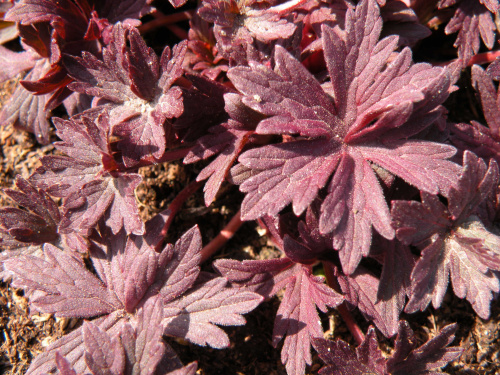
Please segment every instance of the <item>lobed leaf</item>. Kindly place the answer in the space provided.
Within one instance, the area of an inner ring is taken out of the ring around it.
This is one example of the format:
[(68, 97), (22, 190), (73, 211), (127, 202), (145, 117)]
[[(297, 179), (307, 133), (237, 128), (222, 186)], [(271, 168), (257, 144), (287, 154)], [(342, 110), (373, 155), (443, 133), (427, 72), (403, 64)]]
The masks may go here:
[(229, 339), (226, 333), (215, 325), (244, 325), (245, 321), (242, 315), (254, 309), (262, 301), (262, 297), (254, 293), (226, 287), (227, 282), (225, 278), (219, 277), (193, 288), (181, 298), (171, 302), (164, 307), (162, 324), (164, 325), (164, 334), (185, 338), (192, 342), (203, 346), (208, 345), (215, 348), (229, 347)]

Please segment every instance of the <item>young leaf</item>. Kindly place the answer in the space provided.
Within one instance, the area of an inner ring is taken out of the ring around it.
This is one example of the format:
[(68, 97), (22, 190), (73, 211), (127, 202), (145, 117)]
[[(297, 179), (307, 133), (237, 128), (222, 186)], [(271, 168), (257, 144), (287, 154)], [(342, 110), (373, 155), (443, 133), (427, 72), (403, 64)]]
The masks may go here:
[[(417, 348), (415, 344), (414, 332), (406, 321), (400, 321), (399, 330), (395, 345), (395, 349), (391, 357), (387, 361), (387, 365), (390, 372), (397, 375), (412, 374), (410, 375), (428, 374), (431, 370), (444, 367), (448, 363), (458, 358), (463, 353), (463, 348), (455, 346), (449, 347), (455, 337), (455, 333), (458, 327), (456, 324), (451, 324), (442, 328), (436, 336)], [(430, 372), (439, 374), (442, 372)]]
[(450, 277), (455, 294), (461, 298), (467, 298), (479, 316), (485, 319), (489, 316), (490, 304), (493, 294), (500, 290), (500, 283), (496, 271), (500, 270), (500, 238), (486, 229), (476, 214), (479, 205), (484, 202), (491, 192), (496, 190), (498, 183), (498, 168), (495, 161), (491, 160), (488, 169), (482, 159), (467, 151), (464, 155), (464, 168), (457, 187), (450, 190), (447, 207), (439, 201), (438, 197), (422, 193), (421, 202), (393, 201), (392, 212), (397, 237), (405, 243), (419, 245), (423, 248), (421, 257), (417, 262), (412, 273), (412, 284), (411, 297), (406, 308), (407, 312), (425, 309), (431, 301), (436, 309), (440, 306), (447, 288)]
[(285, 336), (281, 357), (289, 375), (298, 375), (304, 373), (306, 364), (311, 365), (312, 359), (310, 351), (311, 341), (314, 337), (322, 337), (323, 330), (316, 306), (323, 312), (327, 312), (327, 306), (335, 307), (342, 302), (342, 297), (324, 284), (323, 279), (312, 275), (310, 269), (301, 265), (295, 265), (293, 274), (286, 282), (286, 291), (277, 313), (273, 334), (273, 345), (276, 346)]
[[(224, 277), (200, 278), (198, 284), (193, 285), (199, 273), (201, 235), (196, 226), (186, 233), (173, 245), (169, 245), (159, 254), (155, 249), (163, 238), (161, 231), (167, 219), (164, 215), (158, 215), (147, 223), (145, 236), (134, 235), (126, 236), (123, 230), (113, 236), (106, 227), (100, 228), (101, 237), (94, 234), (90, 257), (97, 275), (87, 270), (83, 261), (56, 248), (49, 244), (45, 244), (44, 257), (25, 256), (5, 261), (5, 267), (8, 273), (13, 276), (13, 285), (24, 288), (28, 293), (32, 310), (70, 317), (92, 317), (108, 314), (94, 321), (96, 326), (87, 325), (53, 343), (45, 352), (35, 359), (29, 372), (49, 371), (57, 366), (53, 363), (58, 350), (77, 371), (91, 370), (98, 373), (110, 370), (110, 374), (135, 373), (140, 369), (142, 373), (153, 374), (156, 368), (160, 366), (164, 374), (179, 368), (175, 354), (162, 340), (162, 333), (187, 339), (195, 343), (221, 348), (229, 346), (229, 338), (217, 325), (243, 325), (245, 321), (242, 315), (252, 310), (262, 301), (262, 297), (255, 293), (226, 286), (227, 281)], [(179, 373), (191, 374), (195, 366), (191, 365)], [(166, 358), (174, 360), (173, 364), (163, 363)], [(123, 336), (118, 342), (118, 333)]]
[(389, 358), (385, 358), (378, 346), (375, 329), (371, 326), (364, 340), (353, 353), (348, 344), (341, 340), (333, 341), (317, 338), (313, 340), (315, 348), (326, 365), (318, 373), (322, 375), (362, 374), (385, 375), (405, 375), (445, 374), (439, 371), (431, 371), (443, 367), (448, 363), (459, 357), (463, 350), (458, 347), (448, 347), (453, 340), (457, 325), (453, 324), (445, 327), (435, 337), (416, 349), (414, 334), (406, 321), (400, 321), (394, 352)]
[[(383, 288), (380, 284), (380, 280), (372, 273), (363, 267), (358, 267), (355, 273), (348, 275), (339, 275), (338, 280), (347, 302), (359, 308), (359, 309), (367, 319), (373, 321), (379, 330), (387, 337), (392, 337), (397, 331), (399, 316), (404, 306), (405, 296), (404, 294), (390, 299), (379, 299), (379, 291)], [(398, 297), (400, 300), (398, 304)]]
[(312, 364), (310, 349), (312, 337), (322, 337), (323, 331), (316, 307), (325, 313), (328, 307), (337, 307), (344, 298), (324, 283), (324, 278), (312, 275), (311, 258), (320, 255), (303, 243), (295, 241), (286, 234), (283, 240), (285, 254), (289, 254), (299, 262), (304, 260), (306, 264), (294, 263), (288, 258), (248, 261), (238, 262), (234, 260), (217, 260), (213, 266), (234, 285), (244, 290), (256, 291), (268, 299), (282, 289), (286, 289), (276, 316), (273, 334), (273, 345), (277, 346), (284, 337), (284, 343), (281, 354), (282, 363), (285, 364), (288, 374), (303, 374), (306, 364)]
[[(45, 95), (35, 95), (26, 90), (23, 86), (18, 85), (13, 94), (0, 113), (0, 124), (15, 124), (21, 128), (35, 134), (36, 138), (40, 143), (45, 144), (49, 143), (49, 133), (50, 125), (48, 119), (49, 115), (46, 108), (48, 97)], [(45, 59), (37, 60), (32, 70), (26, 75), (25, 79), (38, 79), (46, 72), (48, 63)]]
[(129, 233), (142, 234), (144, 230), (144, 224), (140, 218), (135, 200), (134, 190), (140, 182), (142, 178), (137, 174), (120, 171), (120, 167), (114, 158), (110, 143), (111, 132), (110, 125), (110, 118), (107, 111), (100, 112), (99, 109), (92, 109), (68, 120), (54, 119), (58, 136), (63, 140), (54, 145), (68, 156), (47, 156), (42, 159), (42, 166), (30, 177), (30, 181), (36, 186), (45, 190), (52, 195), (64, 198), (63, 205), (66, 211), (60, 225), (70, 231), (75, 230), (87, 235), (100, 219), (105, 216), (107, 225), (112, 228), (114, 233), (118, 233), (122, 227)]
[[(464, 67), (474, 55), (478, 53), (480, 46), (480, 36), (488, 49), (492, 49), (495, 39), (495, 33), (496, 27), (492, 16), (497, 15), (500, 9), (500, 3), (496, 0), (487, 1), (477, 0), (472, 0), (468, 1), (459, 1), (454, 15), (447, 25), (445, 29), (446, 34), (459, 32), (456, 40), (454, 46), (458, 48), (458, 56), (462, 61)], [(438, 3), (440, 8), (448, 7), (457, 3), (457, 0), (442, 0)]]
[(16, 176), (16, 185), (19, 191), (9, 189), (4, 192), (20, 205), (31, 212), (27, 212), (18, 208), (0, 208), (0, 224), (6, 232), (19, 242), (40, 244), (47, 242), (53, 242), (58, 238), (57, 227), (61, 219), (59, 210), (55, 202), (42, 190), (38, 190), (20, 176)]
[(56, 107), (72, 93), (66, 87), (71, 81), (61, 59), (63, 53), (78, 56), (84, 51), (96, 51), (102, 49), (99, 42), (109, 24), (128, 19), (129, 25), (135, 22), (129, 18), (137, 18), (151, 11), (150, 0), (128, 0), (124, 2), (113, 0), (94, 2), (83, 0), (77, 3), (69, 0), (54, 2), (39, 0), (20, 0), (5, 15), (4, 19), (18, 23), (19, 33), (27, 52), (36, 51), (36, 61), (31, 57), (21, 64), (17, 64), (15, 60), (10, 61), (10, 71), (22, 68), (29, 69), (27, 62), (31, 63), (33, 68), (19, 85), (9, 103), (0, 113), (0, 122), (14, 123), (24, 129), (34, 133), (38, 141), (45, 144), (49, 142), (49, 132), (48, 111)]
[(102, 60), (89, 53), (84, 53), (82, 58), (69, 56), (65, 57), (65, 66), (71, 77), (77, 81), (68, 86), (71, 90), (100, 98), (109, 103), (112, 132), (122, 138), (118, 145), (122, 152), (125, 165), (132, 166), (151, 155), (159, 159), (164, 153), (166, 146), (165, 124), (171, 127), (170, 120), (181, 115), (183, 111), (181, 88), (172, 85), (183, 73), (181, 63), (187, 47), (185, 43), (181, 43), (174, 48), (172, 54), (168, 46), (164, 51), (160, 60), (153, 50), (147, 46), (136, 29), (126, 27), (119, 23), (113, 27), (110, 44), (103, 50)]
[(320, 338), (313, 339), (314, 346), (320, 357), (326, 364), (318, 373), (322, 375), (339, 375), (347, 373), (352, 374), (363, 374), (384, 375), (388, 374), (386, 361), (378, 347), (375, 329), (371, 326), (364, 340), (354, 353), (348, 344), (341, 340), (333, 342)]
[[(471, 121), (469, 125), (465, 123), (451, 124), (451, 130), (452, 134), (451, 139), (453, 143), (463, 150), (468, 150), (473, 152), (480, 157), (488, 159), (493, 158), (500, 163), (500, 98), (491, 77), (478, 65), (473, 65), (471, 69), (472, 75), (472, 82), (480, 96), (482, 106), (485, 119), (488, 126), (487, 127), (476, 121)], [(494, 66), (494, 63), (489, 66)]]
[(265, 42), (269, 42), (276, 39), (289, 37), (294, 33), (296, 26), (290, 18), (282, 17), (285, 12), (278, 10), (279, 6), (264, 9), (250, 0), (237, 1), (233, 0), (225, 1), (205, 0), (202, 6), (198, 10), (199, 16), (206, 21), (214, 23), (214, 33), (217, 40), (217, 44), (218, 48), (226, 58), (233, 57), (235, 51), (246, 45), (251, 45), (254, 40)]
[(84, 322), (82, 329), (83, 339), (85, 347), (85, 355), (84, 353), (85, 362), (87, 366), (93, 374), (112, 375), (117, 375), (122, 374), (125, 364), (125, 356), (119, 341), (115, 338), (114, 340), (104, 331), (97, 326), (88, 322)]

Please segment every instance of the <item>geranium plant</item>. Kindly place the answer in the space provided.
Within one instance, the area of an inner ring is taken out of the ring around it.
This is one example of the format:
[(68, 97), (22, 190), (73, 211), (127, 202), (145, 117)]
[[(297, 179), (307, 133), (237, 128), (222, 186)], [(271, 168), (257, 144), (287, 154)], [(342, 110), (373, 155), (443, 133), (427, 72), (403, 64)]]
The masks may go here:
[[(324, 363), (319, 374), (434, 374), (461, 355), (460, 343), (454, 341), (457, 324), (447, 325), (426, 341), (418, 341), (412, 329), (411, 313), (441, 306), (446, 290), (468, 301), (479, 317), (487, 320), (500, 289), (499, 182), (499, 98), (497, 84), (500, 68), (494, 49), (499, 0), (426, 1), (412, 0), (204, 0), (196, 1), (128, 0), (2, 0), (0, 38), (0, 81), (21, 77), (18, 86), (0, 112), (1, 126), (11, 125), (32, 133), (40, 144), (53, 144), (55, 153), (42, 157), (32, 175), (16, 178), (16, 187), (3, 190), (14, 204), (0, 208), (0, 277), (23, 290), (32, 312), (80, 319), (78, 327), (53, 343), (32, 361), (27, 374), (195, 374), (196, 358), (185, 367), (165, 338), (174, 337), (220, 349), (230, 346), (229, 336), (219, 326), (245, 325), (244, 315), (277, 295), (281, 302), (275, 316), (271, 343), (281, 351), (281, 360), (287, 375), (304, 375), (313, 363), (314, 351)], [(165, 242), (179, 208), (203, 185), (205, 205), (216, 204), (228, 185), (240, 190), (237, 213), (224, 230), (203, 247), (199, 227), (192, 227), (171, 244)], [(134, 197), (144, 168), (179, 160), (196, 166), (198, 172), (164, 211), (145, 222)], [(216, 259), (211, 257), (245, 221), (257, 221), (282, 256), (272, 259)], [(469, 71), (482, 106), (482, 117), (463, 119), (448, 106), (448, 98), (461, 92)], [(457, 32), (456, 55), (439, 60), (425, 54), (426, 38)], [(322, 318), (332, 310), (338, 310), (358, 346), (354, 349), (338, 338), (328, 338)], [(365, 335), (351, 312), (356, 308), (371, 325)], [(381, 338), (392, 341), (393, 352), (383, 356)], [(162, 37), (147, 39), (154, 30)]]

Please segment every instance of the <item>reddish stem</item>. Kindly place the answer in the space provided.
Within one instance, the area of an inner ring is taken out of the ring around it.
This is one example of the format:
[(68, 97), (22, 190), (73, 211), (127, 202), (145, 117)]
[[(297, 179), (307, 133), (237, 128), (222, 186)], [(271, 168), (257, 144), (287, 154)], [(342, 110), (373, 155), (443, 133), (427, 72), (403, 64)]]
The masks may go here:
[(268, 11), (274, 12), (280, 14), (285, 14), (300, 6), (305, 3), (306, 3), (306, 0), (291, 0), (286, 2), (269, 8)]
[(189, 11), (185, 11), (167, 15), (163, 15), (159, 17), (140, 26), (139, 30), (141, 34), (144, 34), (162, 26), (173, 24), (182, 21), (191, 19), (194, 11), (193, 10)]
[(469, 60), (468, 65), (469, 66), (476, 64), (480, 65), (493, 62), (496, 58), (500, 56), (500, 51), (496, 50), (498, 51), (490, 51), (482, 53), (477, 54), (475, 55)]
[(167, 151), (158, 159), (156, 159), (152, 156), (147, 157), (142, 159), (139, 163), (131, 167), (127, 167), (123, 166), (123, 163), (118, 163), (116, 169), (120, 172), (134, 172), (141, 167), (145, 167), (149, 166), (153, 164), (158, 164), (178, 160), (184, 158), (189, 152), (192, 148), (192, 146), (188, 147), (179, 148)]
[[(341, 305), (337, 306), (337, 310), (341, 316), (355, 340), (358, 346), (364, 341), (364, 334), (359, 326), (358, 326), (348, 308), (345, 301)], [(323, 266), (325, 273), (327, 283), (331, 288), (340, 293), (340, 287), (338, 284), (332, 265), (328, 262), (323, 262)]]
[[(168, 232), (169, 228), (175, 217), (177, 213), (188, 198), (195, 193), (202, 184), (202, 182), (198, 181), (192, 181), (179, 193), (169, 205), (167, 209), (161, 212), (168, 217), (160, 233), (161, 238), (165, 238)], [(162, 241), (156, 245), (156, 250), (157, 252), (161, 251)]]
[(240, 217), (241, 215), (240, 211), (238, 211), (229, 222), (221, 231), (216, 237), (201, 250), (201, 259), (200, 264), (208, 259), (224, 245), (236, 232), (240, 228), (243, 223)]
[[(500, 57), (500, 50), (496, 50), (498, 51), (491, 51), (475, 54), (469, 61), (466, 66), (471, 66), (475, 64), (481, 65), (484, 64), (490, 63), (496, 60), (496, 58)], [(434, 65), (439, 66), (447, 66), (452, 63), (456, 62), (459, 59), (455, 59), (453, 60), (436, 64)]]

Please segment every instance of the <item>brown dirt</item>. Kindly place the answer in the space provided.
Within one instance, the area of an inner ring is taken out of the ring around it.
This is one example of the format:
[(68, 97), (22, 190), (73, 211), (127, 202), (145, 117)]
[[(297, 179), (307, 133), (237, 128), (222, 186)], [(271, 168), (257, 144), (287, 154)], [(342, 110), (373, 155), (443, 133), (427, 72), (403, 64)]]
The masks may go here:
[[(286, 374), (280, 359), (280, 348), (274, 349), (271, 344), (273, 322), (279, 303), (278, 298), (274, 298), (247, 315), (247, 326), (225, 328), (231, 339), (231, 347), (226, 350), (218, 350), (191, 345), (184, 342), (167, 339), (178, 353), (184, 363), (198, 361), (200, 369), (197, 374), (212, 375), (258, 375), (262, 374), (275, 375)], [(434, 336), (445, 325), (457, 322), (460, 326), (454, 345), (461, 345), (465, 350), (461, 358), (445, 368), (446, 373), (458, 375), (472, 374), (491, 375), (500, 373), (500, 305), (498, 301), (493, 302), (491, 320), (484, 321), (476, 316), (468, 303), (458, 299), (449, 292), (440, 310), (430, 308), (426, 312), (402, 317), (408, 320), (422, 343)], [(29, 316), (28, 304), (21, 291), (13, 289), (7, 283), (0, 283), (0, 374), (24, 374), (31, 361), (47, 345), (71, 330), (77, 321), (57, 320), (49, 315)], [(196, 167), (172, 163), (149, 167), (141, 170), (144, 181), (137, 190), (136, 197), (144, 220), (163, 210), (182, 188), (187, 183), (196, 175)], [(205, 208), (201, 190), (189, 200), (174, 222), (171, 240), (198, 221), (204, 235), (204, 243), (212, 239), (237, 211), (237, 203), (242, 197), (235, 187), (228, 187), (213, 206)], [(16, 173), (28, 177), (36, 167), (41, 156), (53, 152), (53, 146), (39, 147), (29, 134), (8, 127), (0, 130), (0, 184), (2, 188), (12, 187)], [(263, 259), (279, 255), (266, 238), (260, 235), (257, 226), (247, 222), (216, 257), (230, 257), (238, 259)], [(324, 317), (324, 326), (329, 328), (326, 335), (331, 338), (341, 338), (352, 343), (352, 339), (336, 311), (331, 311), (329, 317)], [(314, 362), (307, 374), (316, 374), (322, 363), (314, 354)], [(6, 98), (12, 87), (12, 83), (0, 87), (0, 98)], [(368, 325), (359, 314), (354, 316), (365, 331)], [(390, 342), (381, 340), (385, 350), (390, 352)], [(0, 205), (9, 204), (4, 196), (0, 194)]]

